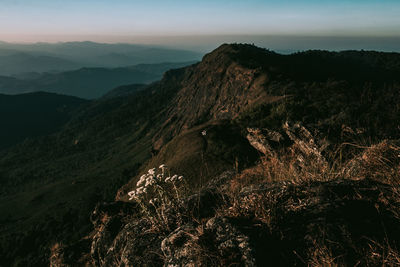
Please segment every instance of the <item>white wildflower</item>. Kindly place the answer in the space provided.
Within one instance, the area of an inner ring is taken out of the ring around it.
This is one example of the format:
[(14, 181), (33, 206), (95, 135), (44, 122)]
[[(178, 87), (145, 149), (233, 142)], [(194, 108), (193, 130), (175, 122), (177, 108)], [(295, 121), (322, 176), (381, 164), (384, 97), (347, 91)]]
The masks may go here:
[(166, 164), (163, 164), (159, 166), (160, 169), (164, 169), (168, 167), (167, 166)]
[(184, 177), (183, 176), (179, 176), (178, 179), (179, 181), (183, 180)]
[(144, 187), (143, 186), (136, 189), (136, 194), (141, 194), (143, 191)]
[(130, 196), (129, 200), (131, 200), (135, 198), (136, 194), (136, 192), (135, 191), (132, 191), (128, 192), (128, 194), (129, 198)]
[(146, 175), (142, 175), (136, 185), (137, 185), (137, 187), (141, 186), (145, 181), (146, 177)]
[(155, 168), (150, 169), (148, 170), (148, 174), (153, 175), (155, 174)]
[(166, 177), (165, 180), (165, 182), (169, 182), (171, 178), (172, 177)]
[(156, 183), (156, 181), (154, 177), (148, 177), (146, 180), (145, 187), (147, 187), (151, 186)]

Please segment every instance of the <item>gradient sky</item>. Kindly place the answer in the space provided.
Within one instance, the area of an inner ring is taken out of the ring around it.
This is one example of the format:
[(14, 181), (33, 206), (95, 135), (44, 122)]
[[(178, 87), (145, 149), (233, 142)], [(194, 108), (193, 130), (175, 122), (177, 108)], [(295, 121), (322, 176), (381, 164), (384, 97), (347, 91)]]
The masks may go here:
[(400, 0), (394, 0), (246, 0), (203, 0), (199, 1), (183, 0), (27, 0), (0, 0), (0, 40), (9, 41), (45, 41), (49, 38), (60, 41), (80, 36), (101, 36), (105, 38), (115, 36), (153, 36), (216, 35), (262, 35), (269, 34), (273, 35), (322, 36), (370, 36), (400, 37)]

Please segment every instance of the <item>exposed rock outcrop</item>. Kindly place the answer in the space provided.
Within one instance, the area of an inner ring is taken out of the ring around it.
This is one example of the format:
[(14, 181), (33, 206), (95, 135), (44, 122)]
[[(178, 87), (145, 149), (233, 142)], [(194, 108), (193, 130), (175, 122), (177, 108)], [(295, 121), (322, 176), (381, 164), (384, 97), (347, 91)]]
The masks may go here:
[(298, 153), (296, 153), (298, 156), (298, 164), (303, 167), (311, 162), (319, 166), (323, 166), (327, 167), (328, 165), (327, 161), (322, 154), (324, 150), (329, 144), (322, 139), (317, 139), (300, 123), (296, 123), (291, 125), (288, 121), (282, 126), (286, 134), (295, 145), (294, 149), (296, 149)]
[(372, 179), (393, 184), (399, 184), (400, 182), (399, 178), (400, 168), (400, 142), (385, 140), (383, 142), (369, 147), (358, 147), (363, 150), (359, 155), (348, 161), (343, 167), (341, 171), (341, 175), (347, 178), (356, 179), (361, 179), (366, 176)]
[(316, 137), (300, 123), (294, 123), (285, 122), (280, 132), (274, 131), (267, 129), (247, 128), (248, 133), (247, 138), (250, 144), (259, 151), (270, 158), (276, 156), (279, 151), (278, 148), (289, 148), (293, 154), (296, 154), (298, 167), (304, 167), (307, 165), (313, 164), (327, 167), (328, 163), (322, 153), (329, 145), (329, 143), (323, 139), (321, 140)]
[(138, 212), (136, 205), (120, 202), (99, 205), (93, 213), (92, 219), (95, 229), (92, 239), (91, 250), (92, 261), (95, 266), (159, 266), (162, 262), (159, 245), (162, 239), (162, 235), (155, 233), (151, 230), (151, 224), (146, 220), (135, 217)]
[(198, 259), (197, 261), (199, 251), (195, 250), (199, 248), (197, 247), (199, 233), (196, 230), (195, 226), (191, 224), (188, 224), (178, 228), (168, 235), (161, 243), (161, 249), (165, 257), (165, 261), (164, 266), (172, 267), (179, 266), (195, 267), (197, 265)]
[(279, 144), (284, 139), (282, 135), (278, 132), (265, 129), (251, 128), (247, 128), (248, 133), (247, 138), (250, 144), (259, 151), (268, 156), (273, 156), (276, 154), (273, 148), (271, 147), (275, 144)]

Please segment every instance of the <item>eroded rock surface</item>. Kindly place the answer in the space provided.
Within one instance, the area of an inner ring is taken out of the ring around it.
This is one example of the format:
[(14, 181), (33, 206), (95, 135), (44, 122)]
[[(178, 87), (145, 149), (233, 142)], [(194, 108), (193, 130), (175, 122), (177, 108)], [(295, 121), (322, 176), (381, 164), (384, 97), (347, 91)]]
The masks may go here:
[(293, 154), (296, 154), (297, 158), (297, 165), (300, 167), (305, 167), (306, 165), (315, 164), (323, 167), (328, 165), (327, 161), (323, 155), (323, 151), (330, 145), (327, 141), (318, 139), (305, 127), (300, 123), (294, 123), (286, 122), (282, 127), (281, 132), (265, 129), (251, 128), (247, 128), (248, 133), (247, 138), (250, 144), (265, 155), (271, 157), (276, 157), (278, 152), (277, 148), (287, 148), (291, 150)]

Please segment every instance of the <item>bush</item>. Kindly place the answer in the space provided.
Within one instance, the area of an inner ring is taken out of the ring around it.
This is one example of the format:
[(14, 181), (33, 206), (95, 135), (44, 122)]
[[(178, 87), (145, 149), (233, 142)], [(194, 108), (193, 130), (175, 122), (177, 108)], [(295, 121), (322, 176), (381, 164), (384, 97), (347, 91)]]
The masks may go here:
[[(183, 176), (171, 175), (166, 165), (162, 164), (157, 171), (156, 167), (148, 170), (148, 173), (142, 175), (136, 185), (137, 187), (135, 190), (128, 192), (129, 200), (135, 200), (140, 206), (142, 215), (152, 223), (153, 227), (169, 230), (172, 223), (174, 218), (179, 225), (182, 223), (183, 217), (183, 202), (182, 198), (186, 189), (185, 181)], [(175, 218), (168, 217), (167, 213), (175, 215)]]

